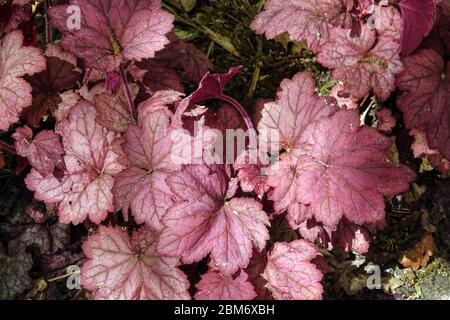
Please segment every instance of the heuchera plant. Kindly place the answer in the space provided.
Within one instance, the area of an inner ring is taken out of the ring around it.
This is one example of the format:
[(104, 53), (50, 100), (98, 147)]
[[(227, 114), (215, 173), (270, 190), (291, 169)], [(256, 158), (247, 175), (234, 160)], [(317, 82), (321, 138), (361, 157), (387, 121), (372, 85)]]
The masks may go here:
[[(238, 66), (223, 74), (211, 74), (212, 64), (200, 50), (172, 34), (174, 16), (161, 9), (160, 0), (76, 0), (48, 9), (49, 24), (62, 32), (62, 40), (56, 45), (48, 37), (45, 49), (26, 42), (20, 24), (30, 18), (28, 1), (13, 1), (0, 5), (9, 13), (0, 19), (0, 130), (13, 130), (14, 147), (2, 142), (0, 148), (27, 159), (31, 169), (25, 180), (35, 199), (55, 207), (60, 224), (89, 225), (91, 232), (82, 246), (86, 259), (81, 270), (81, 284), (97, 299), (321, 299), (324, 290), (321, 282), (327, 268), (317, 245), (329, 250), (336, 246), (348, 252), (367, 253), (372, 236), (385, 222), (385, 196), (394, 196), (407, 190), (416, 175), (407, 166), (394, 162), (388, 155), (393, 142), (388, 136), (397, 124), (389, 107), (377, 109), (377, 127), (366, 126), (360, 117), (359, 103), (371, 96), (383, 103), (398, 89), (395, 99), (414, 140), (414, 156), (429, 156), (433, 165), (443, 172), (450, 170), (450, 87), (449, 42), (450, 1), (268, 0), (251, 25), (254, 30), (270, 39), (287, 32), (293, 41), (304, 41), (315, 54), (319, 63), (332, 70), (332, 76), (339, 82), (328, 96), (319, 96), (311, 72), (304, 71), (282, 81), (274, 101), (260, 100), (253, 120), (242, 105), (224, 92), (226, 85), (242, 70)], [(222, 136), (230, 129), (249, 130), (248, 142), (227, 162), (213, 151)], [(269, 233), (273, 219), (281, 215), (302, 238), (291, 242), (272, 242)], [(15, 259), (8, 257), (5, 272), (11, 272), (17, 263), (25, 277), (31, 265), (29, 254)], [(189, 265), (204, 262), (208, 268), (195, 283), (188, 275)], [(198, 89), (186, 97), (179, 73), (180, 69), (190, 81), (200, 82)], [(76, 29), (68, 23), (71, 4), (79, 7), (81, 13), (80, 24)], [(211, 99), (222, 100), (217, 111), (197, 105)], [(29, 207), (29, 216), (39, 223), (46, 220), (34, 207)], [(39, 126), (49, 117), (56, 123), (54, 129)], [(47, 238), (34, 238), (41, 247), (51, 247)], [(267, 150), (253, 154), (253, 147), (267, 145)], [(38, 227), (26, 233), (27, 239), (40, 232)], [(184, 141), (195, 146), (186, 152)], [(21, 119), (23, 126), (12, 126)]]

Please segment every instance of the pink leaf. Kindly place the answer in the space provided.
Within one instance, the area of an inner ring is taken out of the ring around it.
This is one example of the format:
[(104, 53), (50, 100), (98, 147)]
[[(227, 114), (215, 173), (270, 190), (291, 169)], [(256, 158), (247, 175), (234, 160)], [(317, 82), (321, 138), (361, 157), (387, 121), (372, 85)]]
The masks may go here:
[(350, 222), (346, 219), (342, 219), (337, 228), (331, 229), (319, 223), (312, 219), (305, 221), (299, 223), (292, 219), (292, 215), (287, 214), (288, 219), (292, 228), (297, 229), (303, 238), (307, 239), (311, 242), (320, 241), (321, 245), (328, 250), (332, 250), (336, 246), (347, 252), (352, 252), (360, 254), (363, 254), (368, 252), (370, 244), (371, 235), (367, 228)]
[(30, 173), (26, 178), (25, 181), (27, 188), (32, 191), (35, 192), (34, 196), (36, 200), (43, 201), (48, 204), (56, 204), (63, 200), (65, 197), (63, 185), (60, 180), (59, 180), (53, 175), (42, 176), (36, 169), (32, 169)]
[(370, 128), (359, 128), (360, 123), (358, 111), (341, 111), (333, 115), (335, 106), (326, 106), (326, 99), (314, 96), (314, 83), (309, 74), (304, 73), (296, 75), (293, 80), (284, 80), (277, 103), (267, 103), (259, 127), (260, 135), (270, 129), (280, 134), (280, 144), (272, 146), (271, 151), (285, 151), (268, 170), (268, 184), (271, 188), (268, 196), (274, 203), (275, 212), (280, 213), (287, 209), (289, 214), (294, 216), (298, 224), (315, 217), (317, 221), (332, 229), (336, 227), (343, 216), (358, 224), (384, 219), (384, 195), (395, 194), (405, 190), (414, 176), (410, 170), (405, 167), (395, 165), (388, 160), (387, 152), (391, 144), (390, 140)]
[[(328, 103), (326, 99), (315, 95), (315, 82), (309, 72), (297, 73), (292, 79), (286, 79), (282, 82), (275, 102), (270, 102), (265, 104), (258, 127), (261, 143), (269, 148), (268, 152), (273, 153), (283, 149), (288, 150), (296, 149), (299, 145), (299, 140), (300, 136), (306, 127), (312, 122), (328, 116), (336, 111), (336, 107), (327, 105)], [(271, 142), (269, 138), (279, 135), (279, 144), (275, 145), (278, 141)]]
[(31, 128), (27, 126), (25, 126), (21, 128), (17, 128), (15, 132), (12, 136), (15, 141), (14, 144), (15, 149), (18, 155), (19, 155), (26, 158), (28, 154), (29, 149), (32, 142), (33, 134), (33, 132)]
[[(309, 71), (296, 74), (291, 80), (286, 78), (281, 84), (281, 88), (275, 102), (266, 103), (258, 127), (260, 142), (260, 146), (267, 146), (269, 153), (276, 154), (280, 151), (286, 150), (286, 154), (282, 155), (283, 161), (278, 162), (276, 170), (271, 170), (268, 179), (267, 184), (275, 187), (270, 194), (270, 198), (275, 201), (275, 210), (280, 213), (291, 206), (295, 206), (297, 189), (297, 181), (295, 173), (292, 169), (295, 168), (296, 159), (293, 155), (296, 151), (303, 143), (300, 139), (305, 129), (309, 124), (334, 113), (338, 108), (334, 105), (329, 103), (328, 99), (321, 97), (315, 96), (315, 83)], [(279, 139), (273, 140), (274, 136)]]
[(427, 36), (433, 27), (434, 18), (437, 0), (399, 0), (398, 3), (399, 4), (403, 19), (403, 30), (401, 38), (401, 50), (404, 55), (409, 55), (418, 48), (423, 38)]
[(239, 155), (235, 162), (233, 167), (238, 173), (238, 177), (242, 191), (247, 192), (254, 192), (261, 198), (268, 191), (269, 187), (267, 183), (267, 176), (264, 175), (264, 171), (266, 170), (267, 166), (260, 163), (259, 158), (255, 159), (253, 153), (246, 151)]
[(323, 276), (321, 271), (310, 261), (320, 254), (314, 245), (302, 240), (296, 240), (290, 243), (277, 242), (269, 254), (268, 261), (263, 276), (268, 282), (267, 286), (276, 300), (314, 300), (321, 299), (323, 291), (322, 285), (320, 282)]
[(298, 203), (297, 196), (297, 190), (300, 186), (299, 176), (296, 169), (297, 167), (297, 160), (295, 156), (289, 153), (284, 153), (267, 171), (267, 185), (272, 188), (269, 193), (269, 199), (274, 201), (274, 205), (275, 213), (279, 214), (286, 210), (291, 213), (296, 212), (295, 214), (301, 216), (302, 218), (310, 218), (310, 216), (304, 216), (305, 214), (309, 214), (310, 211), (304, 211), (303, 205)]
[(91, 88), (89, 89), (87, 85), (83, 85), (77, 92), (82, 98), (92, 103), (96, 102), (95, 101), (95, 96), (105, 92), (107, 92), (105, 83), (98, 83)]
[(45, 55), (48, 57), (54, 57), (59, 58), (59, 59), (70, 63), (74, 66), (76, 67), (78, 63), (77, 64), (77, 60), (76, 56), (69, 52), (63, 50), (59, 45), (54, 45), (56, 44), (48, 43), (45, 51)]
[(252, 254), (253, 246), (262, 251), (269, 237), (267, 227), (269, 223), (267, 215), (262, 209), (262, 205), (253, 199), (249, 198), (237, 198), (229, 199), (228, 186), (229, 179), (223, 168), (219, 166), (209, 167), (202, 165), (188, 165), (180, 172), (168, 177), (168, 183), (172, 191), (178, 198), (174, 204), (163, 218), (163, 223), (167, 228), (162, 231), (158, 245), (159, 252), (172, 256), (179, 256), (185, 264), (199, 261), (211, 253), (211, 259), (220, 272), (226, 275), (232, 275), (240, 268), (245, 268), (248, 264)]
[(337, 232), (334, 236), (338, 245), (344, 250), (348, 252), (353, 252), (361, 254), (367, 253), (369, 249), (371, 236), (368, 230), (365, 228), (349, 222), (343, 219), (339, 225)]
[(339, 107), (344, 108), (349, 110), (358, 108), (358, 103), (359, 99), (357, 99), (348, 94), (345, 93), (344, 87), (342, 84), (338, 84), (333, 87), (331, 92), (331, 96), (335, 98)]
[(54, 173), (55, 166), (59, 167), (63, 167), (63, 160), (64, 150), (60, 140), (60, 137), (52, 131), (45, 130), (37, 134), (33, 141), (32, 138), (32, 130), (26, 126), (25, 127), (16, 129), (16, 131), (13, 136), (17, 153), (22, 156), (27, 158), (31, 165), (44, 176)]
[(288, 215), (287, 217), (290, 224), (293, 229), (297, 229), (302, 237), (307, 240), (313, 243), (318, 240), (323, 247), (327, 250), (332, 250), (336, 244), (333, 238), (332, 230), (331, 230), (322, 224), (318, 223), (313, 219), (298, 221), (299, 225), (294, 225), (292, 220)]
[(341, 29), (335, 29), (331, 38), (323, 47), (317, 57), (319, 62), (328, 68), (333, 69), (333, 78), (343, 81), (346, 92), (358, 99), (364, 98), (372, 90), (381, 101), (385, 101), (395, 89), (395, 75), (402, 71), (403, 67), (399, 57), (399, 46), (391, 37), (376, 37), (376, 31), (370, 29), (367, 25), (363, 25), (359, 37), (351, 37), (349, 30)]
[(109, 228), (101, 226), (96, 234), (90, 236), (83, 246), (83, 250), (88, 260), (83, 266), (81, 272), (81, 282), (84, 287), (94, 292), (94, 299), (129, 300), (181, 300), (190, 299), (188, 291), (189, 283), (185, 274), (176, 267), (180, 264), (178, 259), (159, 256), (155, 251), (155, 237), (149, 230), (144, 228), (134, 232), (131, 236), (117, 228)]
[(60, 181), (53, 175), (44, 177), (34, 170), (30, 174), (26, 179), (27, 186), (30, 190), (35, 191), (35, 198), (48, 203), (59, 203), (58, 208), (59, 219), (63, 223), (79, 224), (87, 218), (98, 224), (106, 218), (108, 213), (114, 211), (112, 189), (114, 178), (123, 168), (119, 161), (119, 155), (114, 152), (113, 148), (116, 135), (97, 124), (95, 120), (97, 114), (93, 105), (82, 99), (72, 110), (68, 118), (58, 125), (57, 130), (61, 135), (65, 152), (64, 160), (66, 169), (64, 177)]
[(374, 26), (379, 36), (387, 37), (391, 37), (397, 41), (399, 41), (402, 33), (403, 27), (402, 18), (398, 10), (393, 6), (382, 6), (379, 9), (379, 13), (376, 12), (372, 13), (375, 19), (374, 22)]
[[(311, 124), (303, 134), (301, 140), (305, 142), (303, 149), (298, 151), (296, 164), (293, 170), (298, 184), (296, 196), (298, 202), (309, 205), (316, 220), (331, 228), (337, 226), (341, 218), (345, 216), (349, 221), (359, 224), (375, 222), (384, 219), (384, 195), (394, 195), (406, 190), (415, 176), (407, 167), (392, 163), (387, 156), (391, 143), (389, 139), (381, 134), (375, 129), (367, 127), (359, 127), (360, 121), (358, 111), (341, 111), (330, 117)], [(268, 183), (276, 187), (276, 179)]]
[(170, 195), (170, 190), (165, 181), (168, 175), (179, 168), (171, 159), (173, 145), (171, 137), (170, 118), (167, 109), (162, 108), (146, 114), (142, 121), (140, 126), (130, 125), (125, 135), (124, 151), (130, 164), (128, 168), (119, 174), (115, 182), (113, 190), (114, 196), (114, 202), (116, 210), (122, 210), (127, 217), (129, 209), (137, 222), (147, 224), (156, 230), (161, 231), (163, 227), (160, 220), (172, 202)]
[(302, 237), (312, 242), (319, 241), (322, 246), (328, 250), (332, 250), (334, 247), (338, 247), (347, 252), (352, 252), (360, 254), (367, 253), (369, 250), (371, 235), (369, 231), (366, 227), (352, 223), (345, 219), (342, 219), (337, 228), (329, 228), (320, 223), (318, 223), (313, 219), (301, 222), (293, 220), (292, 214), (287, 216), (290, 224), (293, 229), (298, 229)]
[(31, 91), (31, 87), (22, 77), (26, 75), (31, 75), (43, 71), (46, 65), (45, 59), (38, 48), (23, 47), (23, 34), (19, 31), (14, 31), (5, 35), (1, 41), (0, 46), (0, 130), (7, 130), (11, 124), (17, 121), (22, 110), (31, 105), (32, 101)]
[(429, 147), (426, 135), (423, 131), (417, 129), (413, 129), (410, 133), (415, 139), (411, 147), (416, 158), (424, 157), (428, 157), (432, 165), (442, 172), (444, 173), (450, 171), (450, 161), (444, 159), (442, 155), (437, 150), (433, 150)]
[(168, 109), (182, 100), (183, 94), (179, 92), (171, 90), (165, 90), (159, 91), (154, 93), (150, 98), (144, 101), (138, 106), (139, 114), (139, 121), (141, 122), (143, 118), (145, 118), (147, 114), (151, 113), (157, 110), (162, 110), (168, 112), (168, 116), (173, 114)]
[(115, 72), (108, 72), (106, 76), (105, 84), (106, 88), (106, 90), (115, 90), (117, 87), (122, 81), (122, 79), (119, 73)]
[(174, 16), (160, 9), (160, 0), (121, 0), (117, 1), (105, 0), (98, 1), (90, 0), (71, 0), (69, 4), (79, 6), (81, 14), (81, 26), (77, 28), (70, 25), (70, 11), (67, 5), (51, 8), (49, 14), (52, 25), (61, 30), (64, 34), (61, 44), (65, 49), (85, 60), (88, 67), (109, 71), (113, 71), (123, 62), (129, 60), (139, 61), (145, 58), (153, 58), (156, 52), (164, 48), (169, 42), (166, 35), (172, 28)]
[(289, 0), (285, 1), (271, 0), (266, 2), (264, 11), (256, 17), (251, 26), (254, 31), (258, 34), (265, 34), (266, 38), (271, 39), (283, 33), (288, 32), (291, 39), (297, 41), (306, 40), (310, 48), (314, 51), (318, 51), (322, 45), (328, 41), (330, 36), (330, 30), (335, 26), (339, 27), (350, 28), (352, 24), (352, 19), (350, 13), (353, 7), (353, 0)]
[(377, 127), (381, 132), (386, 133), (390, 133), (392, 130), (396, 125), (396, 119), (392, 114), (392, 113), (391, 109), (386, 108), (382, 108), (376, 112), (376, 116), (378, 121)]
[(195, 300), (251, 300), (256, 297), (256, 294), (253, 285), (247, 280), (248, 276), (244, 271), (240, 271), (239, 276), (233, 279), (231, 275), (226, 276), (214, 271), (211, 271), (204, 275), (203, 275), (200, 281), (195, 287), (199, 290), (195, 295)]
[(75, 92), (71, 90), (70, 90), (60, 94), (61, 102), (58, 106), (57, 110), (54, 111), (54, 116), (58, 123), (59, 122), (60, 122), (67, 118), (68, 115), (73, 107), (77, 104), (80, 99), (80, 96)]
[(446, 67), (443, 59), (434, 50), (424, 49), (404, 59), (405, 71), (401, 73), (398, 79), (397, 84), (402, 93), (397, 100), (398, 107), (403, 111), (406, 126), (410, 129), (420, 129), (425, 131), (429, 145), (431, 149), (436, 149), (448, 160), (450, 160), (450, 63)]

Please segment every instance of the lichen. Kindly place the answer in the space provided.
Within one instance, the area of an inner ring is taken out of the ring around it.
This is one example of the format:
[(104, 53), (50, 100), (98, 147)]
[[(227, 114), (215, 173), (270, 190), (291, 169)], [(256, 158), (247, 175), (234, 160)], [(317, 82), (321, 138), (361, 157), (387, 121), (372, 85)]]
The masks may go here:
[(405, 299), (414, 300), (450, 300), (450, 278), (449, 271), (450, 265), (445, 260), (438, 258), (426, 267), (414, 272), (411, 268), (401, 269), (397, 268), (393, 273), (393, 276), (404, 284), (398, 288), (397, 292), (402, 295)]

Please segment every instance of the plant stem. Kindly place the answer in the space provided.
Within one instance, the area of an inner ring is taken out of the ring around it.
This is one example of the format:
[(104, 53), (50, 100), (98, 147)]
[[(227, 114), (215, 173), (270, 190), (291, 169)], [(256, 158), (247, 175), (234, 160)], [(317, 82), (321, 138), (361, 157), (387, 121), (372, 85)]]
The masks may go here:
[(51, 43), (53, 42), (53, 38), (52, 27), (49, 21), (48, 14), (48, 12), (51, 6), (51, 0), (46, 0), (44, 1), (45, 13), (45, 27), (46, 43)]
[(243, 118), (245, 122), (248, 129), (250, 130), (254, 130), (254, 127), (252, 122), (249, 116), (246, 111), (238, 101), (231, 97), (225, 95), (221, 95), (223, 96), (217, 97), (220, 99), (231, 104), (240, 114)]
[[(238, 101), (231, 97), (223, 94), (214, 98), (219, 99), (232, 105), (239, 113), (244, 120), (246, 126), (250, 133), (250, 141), (253, 146), (256, 146), (256, 132), (254, 126), (250, 117), (246, 111)], [(191, 97), (187, 97), (179, 104), (175, 114), (175, 118), (177, 119), (177, 124), (180, 124), (182, 120), (181, 119), (184, 113), (192, 102)], [(194, 102), (200, 102), (199, 100)], [(205, 99), (208, 100), (210, 99)]]
[(0, 150), (3, 150), (15, 155), (17, 155), (16, 151), (14, 147), (0, 140)]
[(260, 79), (260, 74), (262, 63), (262, 61), (258, 60), (256, 63), (255, 68), (253, 74), (252, 81), (248, 92), (247, 97), (252, 98), (256, 90), (258, 82)]
[(248, 130), (249, 130), (250, 136), (250, 145), (254, 148), (258, 147), (257, 146), (256, 132), (255, 130), (251, 119), (246, 111), (238, 101), (231, 97), (224, 95), (219, 96), (221, 97), (217, 97), (220, 99), (231, 104), (240, 114), (244, 120)]
[(373, 96), (371, 99), (371, 101), (368, 106), (365, 110), (361, 116), (361, 126), (365, 125), (365, 121), (368, 114), (371, 109), (376, 106), (377, 102), (375, 97)]
[(80, 271), (72, 271), (74, 272), (70, 272), (54, 278), (49, 279), (46, 281), (50, 283), (53, 282), (58, 281), (80, 273)]
[(91, 74), (93, 70), (92, 68), (88, 68), (85, 75), (83, 79), (83, 84), (86, 85), (88, 84)]
[(124, 69), (122, 65), (120, 67), (120, 73), (122, 78), (125, 91), (128, 99), (128, 103), (129, 111), (132, 117), (136, 120), (137, 118), (137, 111), (135, 106), (134, 103), (130, 88), (129, 87), (128, 81), (125, 70)]

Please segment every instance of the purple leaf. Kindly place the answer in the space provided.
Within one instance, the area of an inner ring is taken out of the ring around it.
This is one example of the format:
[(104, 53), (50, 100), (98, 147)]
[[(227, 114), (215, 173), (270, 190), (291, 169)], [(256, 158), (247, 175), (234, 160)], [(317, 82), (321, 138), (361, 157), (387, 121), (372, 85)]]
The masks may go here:
[(66, 170), (61, 181), (53, 175), (43, 176), (37, 171), (33, 169), (25, 181), (29, 189), (35, 192), (35, 198), (45, 202), (58, 204), (58, 215), (61, 222), (77, 224), (81, 223), (87, 218), (99, 225), (107, 216), (108, 212), (114, 212), (112, 188), (114, 183), (114, 177), (124, 168), (118, 161), (119, 155), (114, 152), (113, 147), (116, 138), (116, 134), (98, 125), (95, 120), (97, 116), (94, 106), (87, 101), (81, 100), (72, 110), (68, 118), (59, 124), (57, 130), (62, 136), (62, 140), (65, 152), (64, 159)]
[(314, 245), (303, 240), (297, 240), (290, 243), (277, 242), (269, 254), (267, 264), (263, 276), (268, 282), (267, 286), (276, 300), (314, 300), (321, 299), (323, 291), (322, 285), (320, 282), (323, 276), (322, 272), (310, 261), (321, 254)]
[(401, 37), (401, 50), (404, 55), (409, 55), (418, 48), (422, 41), (430, 32), (433, 26), (437, 0), (399, 0), (398, 2), (403, 18), (403, 29)]
[(75, 5), (79, 7), (81, 14), (81, 23), (79, 27), (70, 25), (70, 11), (67, 5), (52, 7), (49, 12), (51, 24), (63, 32), (62, 46), (80, 58), (84, 59), (88, 67), (109, 71), (113, 71), (119, 67), (122, 62), (130, 60), (139, 61), (146, 58), (153, 58), (156, 52), (164, 48), (169, 42), (166, 34), (172, 29), (174, 17), (165, 11), (161, 10), (160, 0), (120, 0), (116, 1), (106, 0), (71, 0), (69, 5)]
[(256, 17), (251, 26), (254, 31), (258, 34), (265, 34), (267, 39), (272, 39), (276, 36), (286, 32), (289, 33), (291, 40), (299, 41), (306, 40), (311, 50), (317, 52), (321, 47), (325, 43), (330, 39), (330, 32), (333, 26), (337, 27), (350, 28), (352, 24), (352, 18), (350, 14), (354, 4), (354, 0), (288, 0), (284, 1), (274, 0), (266, 1), (264, 11)]
[(240, 271), (239, 276), (235, 278), (218, 273), (218, 272), (211, 271), (204, 275), (203, 275), (200, 281), (195, 287), (199, 290), (195, 295), (195, 300), (252, 300), (256, 295), (254, 288), (251, 283), (247, 281), (248, 276), (244, 271)]
[(267, 228), (269, 221), (267, 214), (262, 210), (262, 205), (252, 198), (233, 198), (228, 189), (229, 177), (221, 166), (208, 167), (204, 165), (188, 165), (180, 172), (169, 177), (167, 181), (172, 191), (178, 198), (163, 218), (163, 222), (166, 227), (161, 233), (158, 245), (158, 251), (167, 255), (181, 257), (182, 262), (189, 263), (199, 261), (209, 254), (215, 267), (222, 273), (226, 275), (232, 275), (240, 268), (245, 268), (250, 260), (254, 246), (260, 251), (264, 248), (269, 236)]
[(333, 78), (343, 81), (345, 92), (358, 99), (362, 99), (372, 91), (382, 101), (386, 100), (395, 89), (395, 76), (403, 70), (399, 55), (399, 44), (390, 37), (377, 37), (376, 31), (371, 29), (367, 25), (363, 25), (361, 33), (358, 37), (352, 37), (349, 30), (341, 29), (334, 29), (332, 38), (324, 45), (317, 57), (318, 61), (326, 67), (333, 70)]
[(427, 137), (430, 148), (438, 150), (447, 160), (450, 160), (450, 64), (446, 64), (442, 57), (433, 50), (428, 49), (424, 49), (404, 59), (405, 69), (398, 77), (397, 84), (402, 93), (397, 100), (398, 107), (403, 111), (405, 123), (408, 129), (419, 129), (425, 132)]
[(81, 281), (83, 286), (94, 292), (94, 299), (103, 300), (185, 300), (191, 298), (187, 291), (189, 283), (185, 274), (177, 268), (179, 264), (178, 259), (159, 256), (155, 251), (155, 238), (152, 232), (145, 228), (136, 231), (130, 236), (118, 228), (109, 228), (101, 226), (98, 232), (90, 236), (83, 246), (83, 250), (88, 260), (83, 266), (81, 272)]

